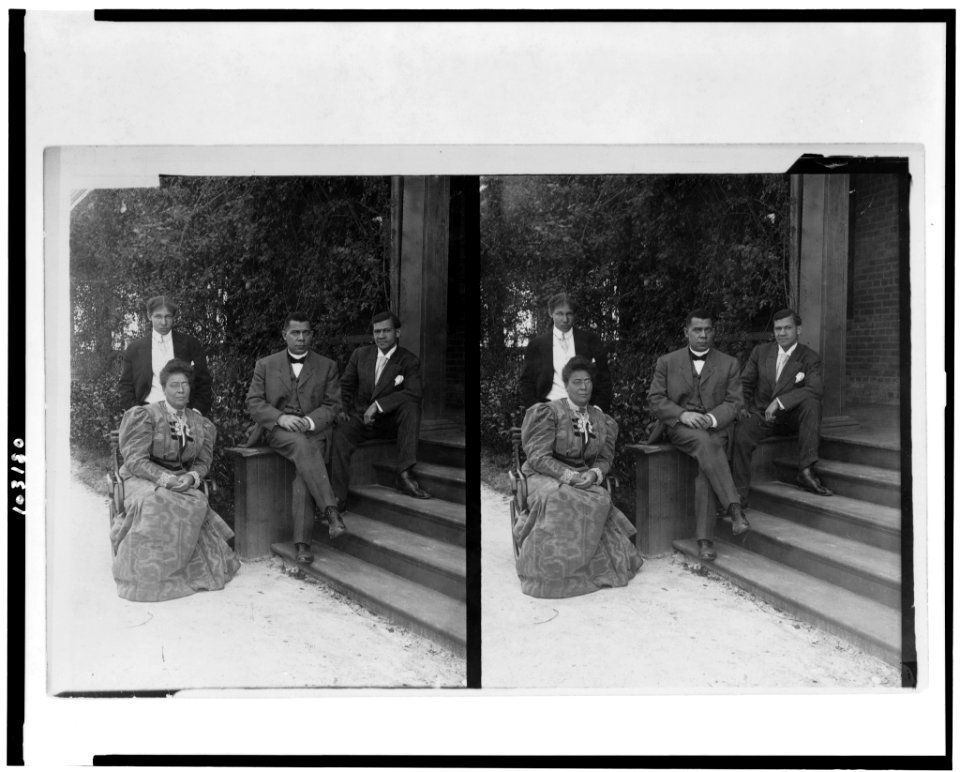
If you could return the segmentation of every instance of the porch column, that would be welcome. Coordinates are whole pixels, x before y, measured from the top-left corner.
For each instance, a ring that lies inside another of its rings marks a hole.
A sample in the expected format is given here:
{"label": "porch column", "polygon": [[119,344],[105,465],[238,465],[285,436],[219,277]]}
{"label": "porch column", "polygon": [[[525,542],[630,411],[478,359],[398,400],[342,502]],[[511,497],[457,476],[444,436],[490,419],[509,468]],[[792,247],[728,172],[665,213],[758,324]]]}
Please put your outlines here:
{"label": "porch column", "polygon": [[420,360],[423,385],[423,424],[425,428],[442,421],[445,403],[450,187],[450,178],[445,176],[407,176],[394,180],[394,201],[399,196],[399,223],[394,223],[394,238],[399,237],[399,245],[395,241],[392,256],[391,275],[395,306],[402,321],[401,344],[415,353]]}
{"label": "porch column", "polygon": [[849,174],[830,175],[802,175],[794,178],[793,190],[800,200],[800,227],[797,271],[790,271],[797,279],[797,310],[803,321],[801,339],[819,352],[824,366],[824,396],[822,402],[822,417],[836,419],[842,415],[845,402],[844,387],[849,239]]}

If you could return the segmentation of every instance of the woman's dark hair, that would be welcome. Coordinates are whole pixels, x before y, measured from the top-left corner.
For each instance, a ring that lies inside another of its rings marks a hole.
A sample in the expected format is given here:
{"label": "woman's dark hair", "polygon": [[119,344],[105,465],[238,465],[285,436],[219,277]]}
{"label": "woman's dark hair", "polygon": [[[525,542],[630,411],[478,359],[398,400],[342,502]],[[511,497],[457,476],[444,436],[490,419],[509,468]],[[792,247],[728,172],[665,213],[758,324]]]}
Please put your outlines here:
{"label": "woman's dark hair", "polygon": [[161,387],[165,387],[170,376],[174,374],[182,374],[186,376],[191,386],[193,385],[194,369],[189,363],[181,359],[174,358],[168,361],[166,365],[161,370],[159,374],[159,379]]}
{"label": "woman's dark hair", "polygon": [[579,305],[574,297],[570,294],[566,292],[561,292],[548,297],[547,304],[548,312],[552,314],[555,309],[561,305],[567,304],[574,313],[578,313]]}
{"label": "woman's dark hair", "polygon": [[578,355],[571,358],[563,368],[561,374],[564,385],[568,383],[570,378],[575,371],[587,371],[592,381],[595,377],[596,370],[590,358]]}
{"label": "woman's dark hair", "polygon": [[179,311],[179,306],[173,299],[165,295],[159,295],[149,298],[146,302],[147,315],[151,316],[156,309],[162,307],[168,308],[173,315],[177,315]]}

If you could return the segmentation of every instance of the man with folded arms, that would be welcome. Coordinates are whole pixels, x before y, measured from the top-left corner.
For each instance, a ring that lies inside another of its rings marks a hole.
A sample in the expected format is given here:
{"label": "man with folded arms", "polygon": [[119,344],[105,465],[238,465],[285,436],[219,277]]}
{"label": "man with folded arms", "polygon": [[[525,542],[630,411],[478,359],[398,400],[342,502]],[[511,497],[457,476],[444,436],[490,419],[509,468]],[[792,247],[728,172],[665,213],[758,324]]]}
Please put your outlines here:
{"label": "man with folded arms", "polygon": [[293,522],[298,562],[308,564],[313,561],[310,545],[314,519],[307,516],[310,510],[306,496],[307,490],[328,523],[330,538],[339,537],[345,530],[328,477],[325,464],[329,451],[333,426],[340,409],[340,385],[336,363],[312,350],[313,333],[310,318],[305,313],[294,311],[286,318],[282,334],[287,349],[258,360],[246,400],[247,411],[258,424],[247,445],[254,445],[263,436],[270,447],[293,462],[297,472],[293,487]]}
{"label": "man with folded arms", "polygon": [[738,362],[735,358],[713,348],[714,330],[712,313],[702,309],[693,309],[686,319],[685,330],[688,345],[659,358],[648,394],[649,407],[666,427],[667,436],[678,449],[697,460],[699,471],[695,484],[696,534],[700,560],[714,560],[717,553],[712,545],[718,503],[731,519],[735,536],[746,532],[749,528],[728,463],[727,448],[742,401],[742,390]]}

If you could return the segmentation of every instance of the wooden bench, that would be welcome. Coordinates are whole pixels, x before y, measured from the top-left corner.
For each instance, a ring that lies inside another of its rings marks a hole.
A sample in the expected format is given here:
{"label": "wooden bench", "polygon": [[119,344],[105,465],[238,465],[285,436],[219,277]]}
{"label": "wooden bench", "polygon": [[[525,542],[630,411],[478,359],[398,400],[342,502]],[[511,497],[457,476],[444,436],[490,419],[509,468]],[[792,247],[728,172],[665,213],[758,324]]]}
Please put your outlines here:
{"label": "wooden bench", "polygon": [[[235,486],[234,525],[236,551],[242,560],[268,556],[274,543],[292,541],[292,509],[296,498],[308,509],[308,517],[313,517],[314,507],[312,499],[304,488],[298,497],[294,493],[296,471],[293,463],[266,446],[226,448],[226,453],[234,460]],[[367,441],[358,446],[351,460],[351,485],[369,484],[375,481],[373,463],[382,459],[395,460],[397,442],[388,439]]]}
{"label": "wooden bench", "polygon": [[[635,510],[638,550],[645,556],[656,556],[673,552],[673,540],[690,538],[695,532],[695,480],[698,473],[696,461],[667,442],[626,445],[625,450],[632,456],[636,491]],[[774,460],[796,448],[796,436],[775,437],[760,441],[752,457],[752,482],[775,480]]]}

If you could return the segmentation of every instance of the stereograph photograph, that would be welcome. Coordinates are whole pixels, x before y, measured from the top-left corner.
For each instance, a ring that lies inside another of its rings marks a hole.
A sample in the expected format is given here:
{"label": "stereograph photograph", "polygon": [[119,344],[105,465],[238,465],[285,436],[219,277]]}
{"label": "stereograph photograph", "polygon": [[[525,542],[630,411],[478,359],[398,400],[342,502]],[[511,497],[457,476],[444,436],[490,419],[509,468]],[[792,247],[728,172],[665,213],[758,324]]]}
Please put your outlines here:
{"label": "stereograph photograph", "polygon": [[[28,501],[42,513],[26,522],[26,748],[31,759],[84,764],[99,753],[394,754],[621,756],[734,753],[749,728],[755,754],[890,754],[935,748],[943,699],[943,510],[939,366],[930,362],[944,266],[942,147],[929,139],[942,110],[938,54],[889,63],[876,50],[936,51],[937,33],[921,25],[872,26],[862,52],[863,25],[699,25],[361,22],[259,25],[141,25],[50,14],[28,20],[27,266],[28,326],[43,346],[27,348],[27,432],[41,477]],[[852,96],[847,63],[858,54],[878,64],[855,81],[864,94],[912,95],[901,113]],[[177,739],[168,746],[153,728],[163,720]],[[283,743],[265,736],[263,726],[287,728]],[[48,744],[49,726],[65,731],[63,742]],[[796,71],[816,47],[817,68]],[[578,732],[555,731],[574,716]]]}

